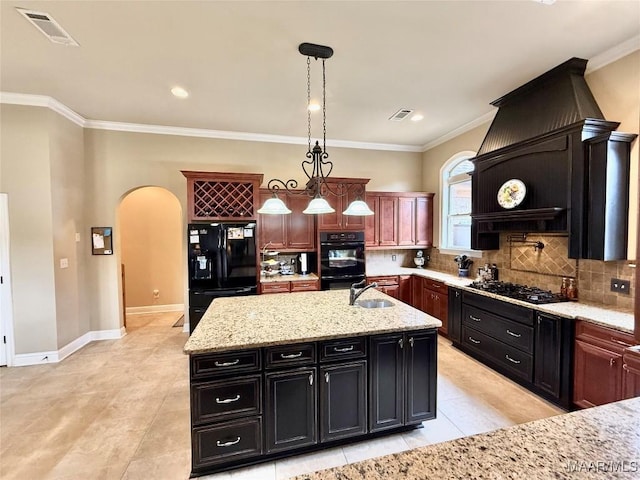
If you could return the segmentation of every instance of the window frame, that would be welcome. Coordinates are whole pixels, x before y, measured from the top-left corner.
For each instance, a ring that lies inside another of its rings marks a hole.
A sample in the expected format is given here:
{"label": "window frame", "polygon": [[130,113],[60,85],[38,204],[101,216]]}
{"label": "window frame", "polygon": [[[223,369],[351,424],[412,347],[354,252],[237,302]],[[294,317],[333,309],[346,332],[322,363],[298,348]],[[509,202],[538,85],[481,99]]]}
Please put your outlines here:
{"label": "window frame", "polygon": [[450,172],[457,167],[457,165],[476,156],[476,152],[470,151],[462,151],[455,154],[446,161],[442,166],[440,170],[440,195],[441,201],[439,215],[440,235],[439,244],[440,242],[439,251],[442,253],[455,255],[464,254],[468,256],[478,258],[482,256],[482,252],[464,248],[457,248],[450,245],[448,235],[448,220],[450,216],[449,209],[450,185],[464,181],[469,174],[465,173],[459,174],[453,177],[449,176]]}

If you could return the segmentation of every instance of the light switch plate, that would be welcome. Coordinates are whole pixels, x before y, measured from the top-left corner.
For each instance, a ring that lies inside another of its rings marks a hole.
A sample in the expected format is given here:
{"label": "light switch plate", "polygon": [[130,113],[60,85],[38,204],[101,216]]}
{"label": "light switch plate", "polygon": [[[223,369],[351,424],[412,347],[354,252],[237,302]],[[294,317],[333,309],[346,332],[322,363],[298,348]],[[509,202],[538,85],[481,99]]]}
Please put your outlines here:
{"label": "light switch plate", "polygon": [[61,258],[60,261],[60,268],[64,269],[69,267],[69,263],[68,258]]}
{"label": "light switch plate", "polygon": [[76,242],[80,242],[81,240],[81,234],[78,232],[76,232],[75,235],[75,240]]}

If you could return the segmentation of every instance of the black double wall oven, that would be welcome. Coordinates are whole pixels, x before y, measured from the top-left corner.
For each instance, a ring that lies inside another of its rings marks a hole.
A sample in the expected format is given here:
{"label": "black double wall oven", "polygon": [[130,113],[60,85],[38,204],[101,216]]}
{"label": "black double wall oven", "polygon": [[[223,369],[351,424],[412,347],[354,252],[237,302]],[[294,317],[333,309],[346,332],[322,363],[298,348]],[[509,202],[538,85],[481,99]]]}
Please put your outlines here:
{"label": "black double wall oven", "polygon": [[351,284],[359,282],[365,279],[365,232],[320,232],[320,277],[322,290],[350,288]]}
{"label": "black double wall oven", "polygon": [[233,296],[252,295],[257,293],[257,281],[256,226],[255,222],[235,223],[220,223],[188,224],[189,311],[190,334],[191,334],[210,304],[215,298]]}

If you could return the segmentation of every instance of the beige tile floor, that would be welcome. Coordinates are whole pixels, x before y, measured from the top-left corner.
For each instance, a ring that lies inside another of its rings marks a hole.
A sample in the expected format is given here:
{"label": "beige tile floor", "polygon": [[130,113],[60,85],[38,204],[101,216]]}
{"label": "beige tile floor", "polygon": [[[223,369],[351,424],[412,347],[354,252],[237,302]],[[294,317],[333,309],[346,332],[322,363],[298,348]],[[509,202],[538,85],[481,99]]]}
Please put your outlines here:
{"label": "beige tile floor", "polygon": [[[180,351],[187,337],[181,328],[171,327],[180,315],[175,313],[129,316],[127,335],[120,340],[93,342],[58,364],[0,369],[0,477],[4,480],[148,479],[161,480],[187,479],[190,472],[188,358]],[[212,480],[275,480],[495,429],[559,414],[563,412],[451,347],[448,341],[439,339],[438,419],[424,423],[424,428],[405,433],[201,478]]]}

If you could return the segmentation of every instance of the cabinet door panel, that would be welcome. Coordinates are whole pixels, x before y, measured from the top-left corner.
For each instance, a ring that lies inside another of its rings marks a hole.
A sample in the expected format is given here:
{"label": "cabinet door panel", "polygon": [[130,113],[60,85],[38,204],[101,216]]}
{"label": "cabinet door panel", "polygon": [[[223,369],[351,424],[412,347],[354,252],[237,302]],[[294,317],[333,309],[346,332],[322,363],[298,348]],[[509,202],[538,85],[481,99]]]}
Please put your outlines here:
{"label": "cabinet door panel", "polygon": [[370,209],[374,211],[374,215],[365,217],[365,245],[368,247],[377,247],[379,244],[379,196],[368,193],[366,195],[366,202]]}
{"label": "cabinet door panel", "polygon": [[404,413],[404,383],[403,350],[400,346],[403,341],[403,335],[389,335],[371,338],[370,358],[371,363],[369,385],[370,398],[369,427],[371,432],[384,430],[402,425]]}
{"label": "cabinet door panel", "polygon": [[406,353],[407,384],[406,393],[406,424],[417,423],[429,419],[435,418],[436,412],[436,386],[437,341],[434,332],[425,334],[407,334],[405,347]]}
{"label": "cabinet door panel", "polygon": [[412,276],[399,276],[399,286],[398,299],[407,304],[412,305]]}
{"label": "cabinet door panel", "polygon": [[398,197],[398,245],[403,246],[411,246],[415,245],[415,221],[416,217],[415,210],[415,198],[409,197]]}
{"label": "cabinet door panel", "polygon": [[226,462],[234,461],[249,457],[257,456],[262,454],[262,417],[250,417],[233,421],[194,428],[192,432],[192,465],[194,469]]}
{"label": "cabinet door panel", "polygon": [[314,215],[309,215],[302,213],[306,208],[311,198],[305,195],[289,195],[287,198],[287,205],[293,212],[289,215],[284,215],[287,219],[287,247],[291,249],[308,250],[315,250],[315,228]]}
{"label": "cabinet door panel", "polygon": [[[288,215],[258,215],[259,220],[258,227],[260,232],[259,237],[259,248],[262,249],[266,244],[270,242],[269,249],[281,249],[286,248],[286,229],[285,218]],[[261,190],[259,195],[260,201],[260,205],[263,205],[266,200],[273,196],[270,192]]]}
{"label": "cabinet door panel", "polygon": [[574,396],[574,404],[584,408],[610,403],[621,399],[622,356],[618,354],[590,344],[580,340],[576,340],[575,345]]}
{"label": "cabinet door panel", "polygon": [[455,343],[459,343],[461,340],[461,329],[462,307],[462,297],[461,292],[457,289],[449,288],[448,301],[448,315],[447,336]]}
{"label": "cabinet door panel", "polygon": [[415,242],[417,246],[428,247],[433,245],[433,194],[429,196],[416,198],[416,209]]}
{"label": "cabinet door panel", "polygon": [[380,217],[379,220],[379,244],[382,246],[397,246],[398,244],[397,230],[398,206],[398,197],[391,197],[381,196],[379,200]]}
{"label": "cabinet door panel", "polygon": [[561,321],[556,318],[540,314],[538,313],[535,326],[534,367],[534,384],[544,390],[556,397],[560,398],[561,348]]}
{"label": "cabinet door panel", "polygon": [[[318,229],[322,231],[337,231],[342,230],[342,212],[341,207],[342,205],[341,198],[334,195],[326,191],[323,186],[323,191],[327,194],[323,194],[329,205],[335,209],[335,212],[325,214],[317,215],[318,221]],[[338,185],[332,185],[332,189],[338,190]]]}
{"label": "cabinet door panel", "polygon": [[328,441],[367,433],[367,393],[366,389],[367,383],[367,362],[363,360],[359,362],[320,367],[320,399],[321,409],[320,413],[321,441]]}
{"label": "cabinet door panel", "polygon": [[[352,231],[365,231],[365,219],[368,218],[364,216],[342,215],[342,225],[344,229]],[[350,203],[358,199],[358,195],[356,193],[360,191],[358,187],[351,187],[346,196],[342,197],[342,203],[340,213],[348,208]],[[364,190],[360,196],[363,200],[365,196]]]}
{"label": "cabinet door panel", "polygon": [[317,410],[316,377],[316,367],[273,373],[265,374],[266,389],[266,446],[267,452],[275,452],[310,445],[317,443],[316,414]]}

